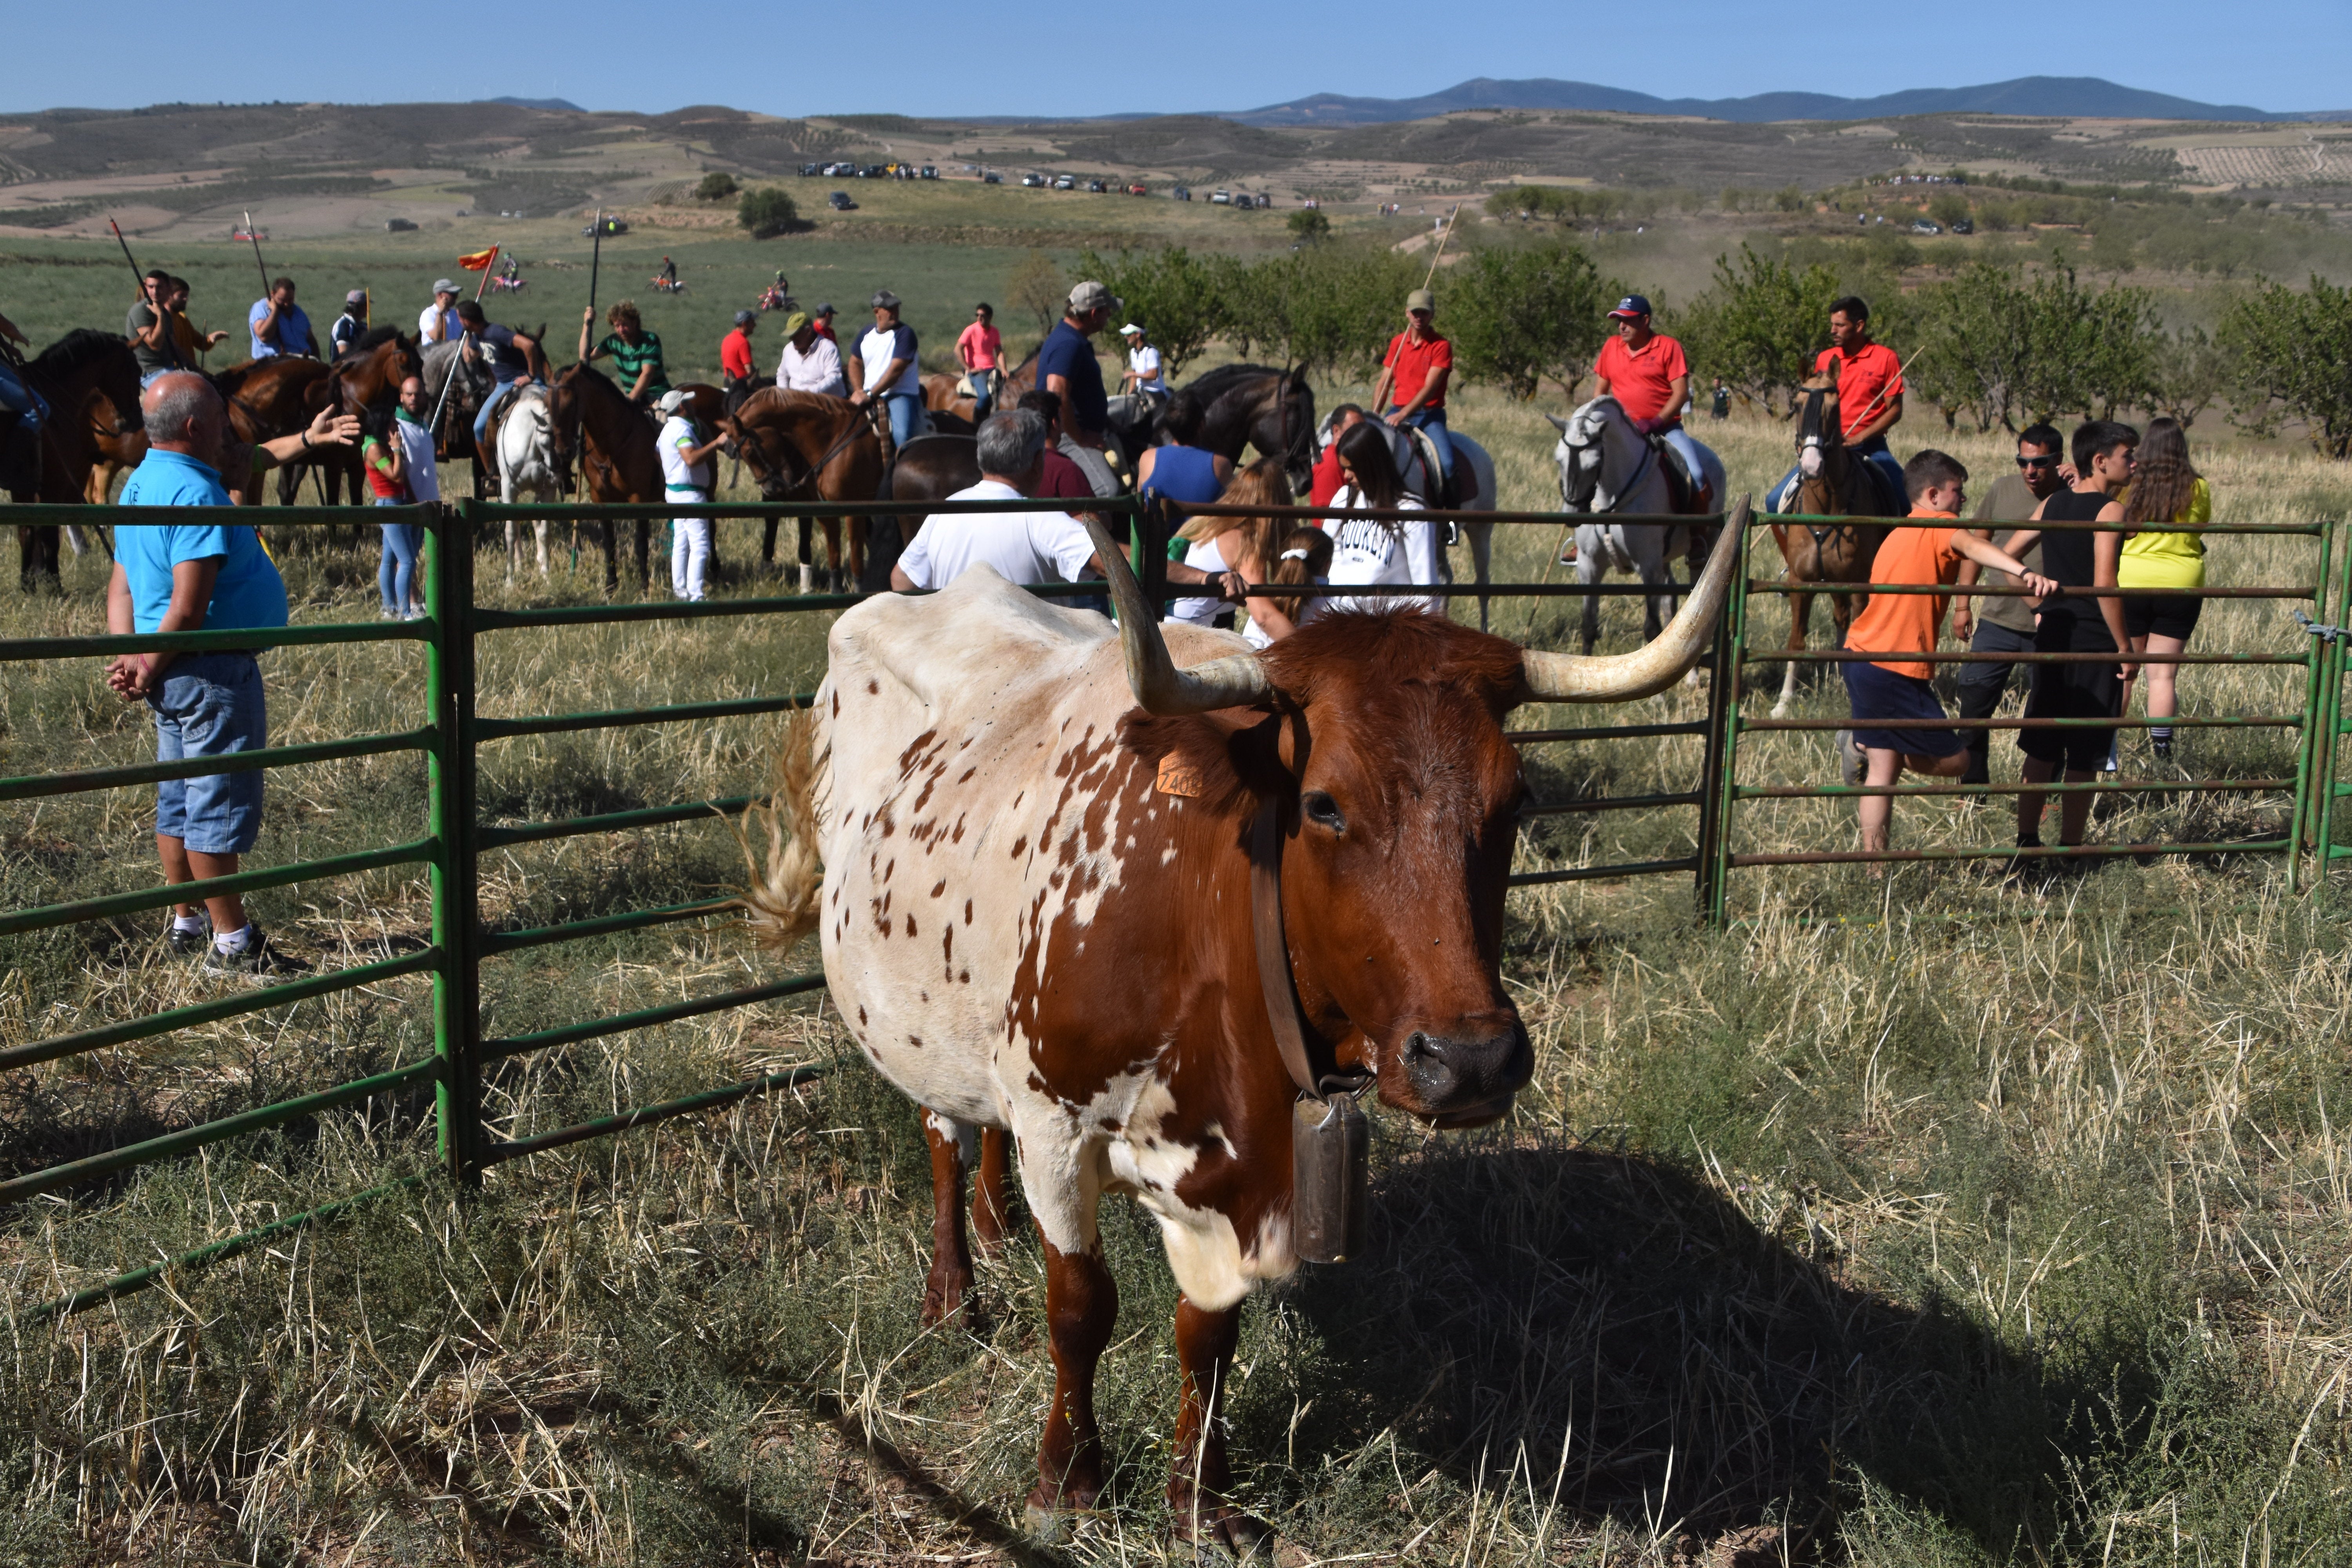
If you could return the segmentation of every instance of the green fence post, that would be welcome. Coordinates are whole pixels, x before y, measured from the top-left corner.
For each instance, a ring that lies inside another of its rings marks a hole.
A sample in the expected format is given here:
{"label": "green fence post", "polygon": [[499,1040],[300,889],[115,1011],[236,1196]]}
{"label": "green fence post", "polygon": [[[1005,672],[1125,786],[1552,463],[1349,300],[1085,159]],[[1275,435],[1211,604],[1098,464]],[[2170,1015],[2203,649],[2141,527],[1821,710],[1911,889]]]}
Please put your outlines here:
{"label": "green fence post", "polygon": [[440,1156],[454,1183],[478,1185],[482,1169],[479,1079],[479,920],[474,828],[478,818],[474,720],[476,696],[472,615],[474,594],[474,503],[468,500],[442,511],[433,525],[426,593],[433,634],[426,646],[427,698],[434,736],[429,755],[429,817],[435,852],[431,868],[433,933],[440,956],[435,977],[436,1048],[443,1067],[436,1098]]}
{"label": "green fence post", "polygon": [[[1727,600],[1717,616],[1710,665],[1706,726],[1704,737],[1698,827],[1694,880],[1695,905],[1701,919],[1711,923],[1718,922],[1721,915],[1717,853],[1725,804],[1721,766],[1727,710],[1736,705],[1729,700],[1736,679],[1732,651],[1732,605]],[[1718,532],[1717,547],[1735,551],[1735,575],[1744,575],[1743,538],[1727,537],[1732,531],[1727,526]]]}
{"label": "green fence post", "polygon": [[1724,613],[1727,658],[1719,661],[1720,708],[1711,697],[1711,715],[1720,712],[1720,728],[1710,731],[1709,742],[1715,756],[1715,767],[1706,786],[1716,796],[1710,842],[1703,852],[1710,858],[1707,919],[1718,930],[1727,925],[1732,816],[1737,796],[1737,763],[1746,660],[1749,534],[1754,531],[1745,497],[1731,513],[1737,554],[1730,596]]}

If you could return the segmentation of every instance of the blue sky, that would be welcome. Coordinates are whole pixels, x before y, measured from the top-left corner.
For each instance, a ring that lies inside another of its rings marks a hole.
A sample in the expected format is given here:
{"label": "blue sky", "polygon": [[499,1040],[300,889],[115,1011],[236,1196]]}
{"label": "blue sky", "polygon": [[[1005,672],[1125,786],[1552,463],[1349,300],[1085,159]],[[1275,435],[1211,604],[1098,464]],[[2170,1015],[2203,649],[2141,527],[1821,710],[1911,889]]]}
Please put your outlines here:
{"label": "blue sky", "polygon": [[[2352,107],[2352,6],[2342,0],[2273,0],[2256,12],[2163,0],[2116,7],[1979,0],[1964,6],[1887,5],[1862,21],[1853,10],[1701,0],[1668,6],[1583,0],[1363,0],[1332,7],[1244,0],[1189,0],[1171,5],[1034,0],[1014,6],[908,0],[837,7],[679,5],[636,0],[397,5],[328,3],[244,16],[143,0],[74,5],[9,0],[0,110],[131,107],[163,100],[457,100],[505,94],[567,98],[588,108],[657,111],[705,101],[781,114],[842,112],[1040,115],[1251,108],[1318,91],[1387,97],[1417,96],[1475,76],[1573,79],[1668,96],[1728,97],[1783,89],[1862,96],[1909,88],[1961,86],[2031,74],[2093,76],[2199,100],[2285,110]],[[433,59],[436,37],[453,58]]]}

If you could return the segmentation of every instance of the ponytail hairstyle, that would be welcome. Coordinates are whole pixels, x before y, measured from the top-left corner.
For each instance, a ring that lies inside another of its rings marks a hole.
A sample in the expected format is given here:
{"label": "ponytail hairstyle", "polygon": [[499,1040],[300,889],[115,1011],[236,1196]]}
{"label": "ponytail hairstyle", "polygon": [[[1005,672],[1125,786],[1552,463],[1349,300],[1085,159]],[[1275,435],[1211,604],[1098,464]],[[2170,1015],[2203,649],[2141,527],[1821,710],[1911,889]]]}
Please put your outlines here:
{"label": "ponytail hairstyle", "polygon": [[2124,500],[2124,520],[2128,523],[2170,523],[2181,521],[2189,510],[2199,475],[2190,460],[2184,429],[2176,419],[2160,416],[2151,421],[2137,451],[2137,464]]}
{"label": "ponytail hairstyle", "polygon": [[[1273,562],[1268,579],[1269,584],[1291,586],[1306,586],[1328,574],[1332,561],[1333,546],[1331,535],[1312,525],[1294,528],[1281,539],[1281,554]],[[1272,597],[1272,605],[1295,625],[1313,602],[1298,595]]]}

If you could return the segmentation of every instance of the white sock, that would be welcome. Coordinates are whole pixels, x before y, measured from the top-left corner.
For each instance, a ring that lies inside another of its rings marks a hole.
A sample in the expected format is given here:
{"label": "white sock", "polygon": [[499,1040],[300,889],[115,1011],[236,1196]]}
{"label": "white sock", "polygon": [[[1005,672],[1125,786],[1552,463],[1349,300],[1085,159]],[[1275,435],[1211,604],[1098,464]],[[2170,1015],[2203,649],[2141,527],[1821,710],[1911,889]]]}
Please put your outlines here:
{"label": "white sock", "polygon": [[206,931],[208,922],[205,916],[200,915],[174,915],[171,927],[175,933],[195,933]]}
{"label": "white sock", "polygon": [[252,944],[256,933],[249,921],[246,925],[233,931],[216,933],[214,938],[214,945],[217,951],[225,955],[235,955],[247,951]]}

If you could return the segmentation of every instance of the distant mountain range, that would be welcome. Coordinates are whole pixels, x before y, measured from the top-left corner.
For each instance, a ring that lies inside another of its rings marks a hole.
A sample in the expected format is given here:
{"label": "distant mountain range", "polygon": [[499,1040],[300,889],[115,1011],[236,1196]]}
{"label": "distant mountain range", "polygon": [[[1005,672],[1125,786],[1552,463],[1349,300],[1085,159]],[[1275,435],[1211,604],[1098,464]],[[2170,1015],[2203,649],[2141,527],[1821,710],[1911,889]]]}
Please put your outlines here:
{"label": "distant mountain range", "polygon": [[578,105],[562,98],[528,98],[510,96],[500,96],[482,101],[542,110],[558,111],[586,112]]}
{"label": "distant mountain range", "polygon": [[1510,80],[1479,78],[1423,97],[1396,100],[1320,94],[1226,116],[1241,122],[1263,126],[1371,124],[1423,119],[1472,109],[1578,110],[1689,116],[1750,123],[1792,121],[1855,121],[1929,114],[1978,113],[2031,117],[2081,117],[2226,121],[2337,119],[2352,110],[2281,114],[2242,105],[2215,105],[2122,86],[2101,79],[2036,76],[1973,87],[1915,89],[1861,100],[1802,92],[1774,92],[1733,100],[1668,99],[1588,83],[1545,79]]}

